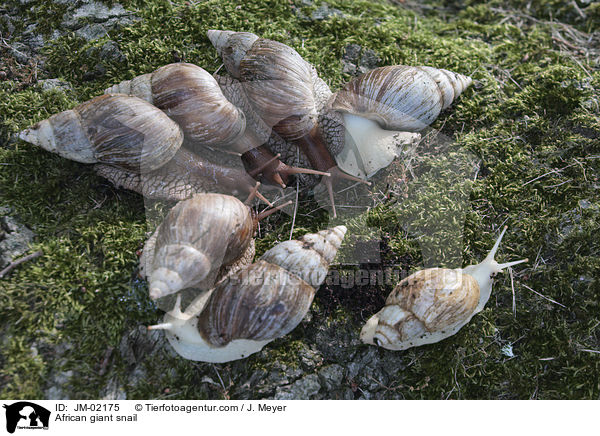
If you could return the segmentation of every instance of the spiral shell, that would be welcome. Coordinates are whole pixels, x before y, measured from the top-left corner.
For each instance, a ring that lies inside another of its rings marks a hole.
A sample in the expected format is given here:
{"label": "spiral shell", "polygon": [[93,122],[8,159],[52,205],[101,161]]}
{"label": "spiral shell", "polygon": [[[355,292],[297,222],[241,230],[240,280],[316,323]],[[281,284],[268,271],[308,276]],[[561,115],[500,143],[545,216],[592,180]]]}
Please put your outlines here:
{"label": "spiral shell", "polygon": [[255,223],[248,207],[234,197],[220,194],[198,194],[187,200],[178,203],[168,214],[144,248],[144,257],[140,263],[145,266],[145,273],[148,277],[151,298],[156,299],[176,292],[187,287],[201,287],[208,289],[212,286],[221,267],[229,265],[241,257],[254,257],[245,252],[249,249],[253,252],[252,238],[254,231]]}
{"label": "spiral shell", "polygon": [[459,270],[435,268],[420,271],[402,280],[387,298],[385,306],[370,322],[378,322],[372,339],[375,344],[391,349],[400,350],[427,343],[436,342],[454,333],[472,317],[479,300],[480,295],[478,283],[472,276],[463,273]]}
{"label": "spiral shell", "polygon": [[152,73],[146,74],[110,87],[104,92],[111,93],[117,92],[134,95],[146,100],[162,110],[181,127],[189,144],[193,146],[200,145],[217,146],[231,143],[241,136],[245,129],[245,119],[243,113],[224,96],[216,80],[205,70],[195,65],[187,63],[173,63],[159,68]]}
{"label": "spiral shell", "polygon": [[183,134],[178,126],[162,112],[147,102],[136,97],[109,94],[94,98],[71,109],[51,116],[19,134],[21,139],[58,154],[62,157],[84,163],[102,163],[126,169],[137,173],[155,170],[171,159],[182,145]]}
{"label": "spiral shell", "polygon": [[174,310],[166,314],[165,323],[150,327],[154,329],[165,329],[170,343],[179,354],[188,359],[212,362],[223,362],[243,358],[260,350],[267,343],[288,333],[296,327],[308,311],[316,290],[325,278],[322,274],[313,275],[307,265],[315,265],[326,270],[337,251],[346,232],[344,225],[332,229],[304,236],[301,241],[287,241],[272,248],[256,262],[241,269],[219,282],[209,296],[199,296],[182,314],[179,308],[179,300]]}
{"label": "spiral shell", "polygon": [[347,229],[343,225],[314,234],[304,235],[300,240],[286,241],[279,244],[268,251],[254,264],[229,277],[225,283],[218,285],[199,316],[198,329],[206,338],[209,343],[215,346],[223,346],[235,339],[249,339],[258,341],[271,340],[289,333],[301,320],[308,310],[317,289],[325,279],[329,265],[337,253]]}
{"label": "spiral shell", "polygon": [[292,48],[276,41],[260,38],[253,34],[224,31],[210,30],[207,35],[223,59],[227,70],[235,77],[244,83],[244,89],[249,99],[259,115],[269,127],[273,127],[283,137],[288,140],[295,140],[307,134],[315,127],[319,111],[331,94],[329,88],[318,76],[314,67],[307,62]]}
{"label": "spiral shell", "polygon": [[377,68],[362,75],[346,84],[334,97],[331,107],[335,111],[357,115],[376,121],[382,128],[390,130],[413,131],[421,130],[434,121],[442,110],[448,107],[472,82],[469,77],[445,70],[428,67],[417,67],[397,65]]}
{"label": "spiral shell", "polygon": [[490,252],[481,263],[461,269],[432,268],[419,271],[402,280],[387,298],[384,308],[369,319],[361,331],[361,340],[366,343],[378,345],[391,350],[402,350],[413,347],[437,342],[454,334],[485,306],[491,294],[493,277],[505,268],[525,262],[528,259],[499,264],[493,259],[506,230],[506,226]]}

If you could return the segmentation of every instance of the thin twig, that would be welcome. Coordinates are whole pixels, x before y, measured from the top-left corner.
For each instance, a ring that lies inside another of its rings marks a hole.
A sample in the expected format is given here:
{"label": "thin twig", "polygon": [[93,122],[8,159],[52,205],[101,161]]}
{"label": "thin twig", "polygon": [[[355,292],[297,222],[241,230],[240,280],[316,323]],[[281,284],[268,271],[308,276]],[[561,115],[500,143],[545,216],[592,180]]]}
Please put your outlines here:
{"label": "thin twig", "polygon": [[522,284],[525,288],[533,292],[539,296],[553,303],[560,305],[561,307],[566,308],[566,306],[550,298],[545,296],[529,287],[526,285]]}
{"label": "thin twig", "polygon": [[556,174],[563,170],[572,166],[576,165],[578,163],[572,163],[560,169],[554,169],[533,179],[532,179],[522,185],[524,186],[528,184],[538,180],[546,176],[554,173]]}
{"label": "thin twig", "polygon": [[18,259],[12,262],[5,268],[1,271],[0,272],[0,279],[4,277],[7,274],[13,269],[19,265],[23,263],[36,258],[42,255],[43,254],[42,250],[38,251]]}
{"label": "thin twig", "polygon": [[508,267],[511,282],[512,296],[512,309],[514,318],[516,318],[516,301],[515,294],[514,281],[512,268]]}
{"label": "thin twig", "polygon": [[[299,189],[299,177],[296,177],[296,185],[295,202],[293,216],[290,232],[289,240],[292,240],[295,223],[297,212],[298,207]],[[299,148],[297,148],[297,163],[299,160]]]}

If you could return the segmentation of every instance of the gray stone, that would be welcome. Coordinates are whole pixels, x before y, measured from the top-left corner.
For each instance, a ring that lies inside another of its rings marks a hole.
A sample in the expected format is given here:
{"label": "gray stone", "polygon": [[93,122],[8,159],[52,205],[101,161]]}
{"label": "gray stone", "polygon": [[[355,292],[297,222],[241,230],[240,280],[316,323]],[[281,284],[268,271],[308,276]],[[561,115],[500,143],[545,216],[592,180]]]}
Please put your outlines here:
{"label": "gray stone", "polygon": [[92,23],[83,26],[75,32],[76,35],[83,38],[88,41],[96,40],[107,35],[107,31],[103,24],[97,23]]}
{"label": "gray stone", "polygon": [[3,268],[16,258],[27,252],[30,248],[30,244],[33,240],[35,235],[30,229],[18,222],[16,218],[7,214],[10,213],[10,209],[4,208],[0,208],[0,268]]}
{"label": "gray stone", "polygon": [[357,76],[377,67],[381,61],[381,60],[375,51],[367,48],[366,49],[357,44],[350,44],[345,47],[344,53],[342,56],[342,72],[349,75]]}
{"label": "gray stone", "polygon": [[268,395],[272,395],[276,390],[283,386],[289,385],[302,376],[303,372],[300,368],[292,368],[280,362],[276,362],[267,376],[262,378],[256,385],[255,389],[259,394]]}
{"label": "gray stone", "polygon": [[273,399],[278,400],[305,399],[313,399],[318,393],[321,387],[319,381],[319,377],[315,374],[310,374],[291,384],[290,386],[278,387]]}
{"label": "gray stone", "polygon": [[51,79],[44,79],[38,81],[38,85],[41,86],[42,91],[47,91],[56,89],[62,91],[71,91],[73,88],[69,82],[62,81],[56,78]]}
{"label": "gray stone", "polygon": [[116,378],[111,378],[100,394],[100,399],[105,400],[126,400],[127,396],[125,390],[120,385]]}
{"label": "gray stone", "polygon": [[340,388],[342,383],[344,379],[344,375],[345,369],[340,365],[336,364],[332,364],[321,369],[318,374],[323,387],[328,390],[332,390]]}
{"label": "gray stone", "polygon": [[329,19],[333,17],[338,17],[342,18],[346,16],[341,10],[334,8],[330,8],[327,3],[324,3],[320,6],[312,13],[311,18],[316,21],[322,20]]}
{"label": "gray stone", "polygon": [[120,51],[118,44],[114,41],[108,41],[101,47],[100,52],[100,58],[107,60],[112,60],[120,62],[124,62],[126,59],[125,55]]}
{"label": "gray stone", "polygon": [[118,4],[115,4],[110,7],[100,2],[92,1],[92,2],[83,4],[72,13],[67,12],[63,18],[63,25],[69,28],[76,29],[82,26],[86,22],[100,22],[105,21],[111,18],[129,15],[129,12],[124,9],[122,5]]}
{"label": "gray stone", "polygon": [[50,386],[45,392],[44,398],[48,400],[69,400],[70,398],[69,394],[65,391],[66,385],[68,385],[73,377],[74,374],[72,370],[62,371],[51,374],[49,384]]}
{"label": "gray stone", "polygon": [[300,361],[301,365],[305,371],[310,371],[314,370],[317,366],[321,365],[323,361],[322,355],[317,351],[312,349],[305,345],[304,345],[302,350],[299,351]]}

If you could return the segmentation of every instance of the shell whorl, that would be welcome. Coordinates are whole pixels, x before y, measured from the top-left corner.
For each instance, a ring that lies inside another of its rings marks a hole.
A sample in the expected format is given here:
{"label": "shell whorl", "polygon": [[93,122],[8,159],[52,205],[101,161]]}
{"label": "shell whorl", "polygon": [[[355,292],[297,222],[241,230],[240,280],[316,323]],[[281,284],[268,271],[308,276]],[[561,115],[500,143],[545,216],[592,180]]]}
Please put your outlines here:
{"label": "shell whorl", "polygon": [[345,226],[340,226],[304,236],[299,240],[282,242],[268,251],[255,263],[234,273],[218,284],[198,317],[198,330],[205,339],[214,346],[223,346],[236,339],[249,339],[257,341],[271,340],[289,333],[302,319],[308,310],[317,289],[324,280],[329,266],[336,254],[346,232]]}
{"label": "shell whorl", "polygon": [[361,332],[361,339],[365,342],[378,345],[389,349],[400,350],[429,343],[437,342],[453,334],[471,319],[475,312],[479,299],[479,286],[477,281],[460,269],[431,268],[419,271],[401,281],[387,298],[385,306],[366,323]]}
{"label": "shell whorl", "polygon": [[207,35],[212,44],[222,58],[226,68],[235,78],[240,78],[239,67],[241,60],[259,37],[253,33],[215,30],[208,30]]}
{"label": "shell whorl", "polygon": [[341,244],[347,230],[345,226],[338,226],[331,229],[323,230],[317,233],[307,234],[298,240],[285,241],[281,243],[264,253],[260,259],[267,262],[278,265],[301,278],[306,282],[317,288],[322,284],[326,277],[329,266],[333,260]]}
{"label": "shell whorl", "polygon": [[330,96],[329,88],[318,76],[314,67],[307,62],[292,48],[279,42],[261,38],[249,33],[225,31],[209,31],[209,38],[221,56],[229,73],[243,82],[245,91],[259,115],[269,127],[273,127],[284,139],[295,140],[307,134],[316,124],[319,110]]}
{"label": "shell whorl", "polygon": [[385,130],[419,131],[433,122],[442,110],[451,104],[471,82],[470,78],[450,71],[426,67],[417,67],[397,65],[377,68],[368,72],[349,82],[335,95],[331,106],[333,110],[350,113],[368,118],[378,122]]}
{"label": "shell whorl", "polygon": [[185,134],[186,141],[192,146],[202,145],[215,146],[230,144],[242,135],[246,126],[244,114],[224,96],[216,80],[205,70],[195,65],[187,63],[172,63],[159,68],[152,73],[146,74],[110,87],[104,92],[119,92],[136,96],[146,100],[165,112],[172,119],[179,124]]}
{"label": "shell whorl", "polygon": [[259,259],[259,261],[229,276],[227,280],[220,282],[211,295],[198,318],[197,329],[209,344],[220,348],[234,340],[243,339],[258,341],[272,340],[288,333],[300,322],[308,310],[315,294],[315,289],[294,274],[287,273],[277,266]]}
{"label": "shell whorl", "polygon": [[234,197],[220,194],[198,194],[187,200],[178,203],[167,215],[156,231],[156,236],[149,240],[148,249],[154,252],[151,271],[147,271],[152,298],[158,298],[178,291],[183,288],[196,286],[211,287],[221,267],[231,264],[243,255],[251,243],[254,230],[254,221],[247,206]]}
{"label": "shell whorl", "polygon": [[151,171],[162,166],[174,156],[183,143],[183,133],[176,123],[169,119],[164,113],[140,98],[117,94],[108,94],[100,96],[81,104],[70,110],[62,112],[42,121],[20,133],[19,138],[69,159],[85,163],[102,163],[115,166],[139,173],[143,171]]}

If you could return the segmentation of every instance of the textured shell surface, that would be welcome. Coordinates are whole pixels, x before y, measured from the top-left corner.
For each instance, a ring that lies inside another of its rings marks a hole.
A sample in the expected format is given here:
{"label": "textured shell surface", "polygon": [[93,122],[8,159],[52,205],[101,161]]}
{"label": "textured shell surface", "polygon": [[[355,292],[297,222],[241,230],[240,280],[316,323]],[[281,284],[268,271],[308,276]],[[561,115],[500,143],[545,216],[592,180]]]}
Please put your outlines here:
{"label": "textured shell surface", "polygon": [[282,43],[258,37],[252,34],[227,31],[208,31],[209,38],[223,59],[228,72],[243,82],[245,91],[260,117],[271,127],[277,126],[276,130],[286,139],[291,140],[297,139],[305,135],[315,126],[319,110],[329,96],[328,86],[319,78],[314,67],[307,62],[292,48]]}
{"label": "textured shell surface", "polygon": [[254,230],[254,221],[247,206],[234,197],[218,194],[199,194],[179,203],[168,213],[156,232],[152,270],[145,273],[149,276],[151,297],[157,298],[177,291],[185,287],[201,286],[207,289],[212,286],[221,267],[234,262],[245,253],[251,242]]}
{"label": "textured shell surface", "polygon": [[244,88],[250,100],[263,120],[269,125],[273,127],[286,139],[291,140],[297,139],[307,134],[316,125],[318,114],[314,89],[312,67],[294,50],[285,44],[265,39],[258,39],[242,60],[239,67],[241,79],[244,83]]}
{"label": "textured shell surface", "polygon": [[208,30],[207,36],[223,60],[226,68],[229,73],[236,78],[241,78],[238,69],[242,59],[258,38],[255,34],[247,32],[241,32],[214,30]]}
{"label": "textured shell surface", "polygon": [[307,234],[302,237],[298,240],[285,241],[265,252],[260,259],[269,263],[278,265],[298,276],[316,288],[322,284],[326,277],[329,266],[333,260],[342,242],[347,230],[345,226],[338,226],[331,229],[323,230],[317,233]]}
{"label": "textured shell surface", "polygon": [[[308,311],[321,280],[316,285],[306,282],[302,277],[309,268],[298,268],[296,263],[288,261],[290,256],[276,256],[262,258],[252,264],[231,272],[221,280],[208,292],[199,294],[182,313],[180,308],[181,300],[179,295],[174,308],[165,315],[164,323],[149,327],[151,329],[164,329],[168,340],[176,351],[185,358],[198,361],[225,362],[243,358],[262,349],[267,343],[288,333],[298,325]],[[300,250],[316,252],[315,256],[327,263],[332,261],[346,231],[345,227],[339,226],[333,229],[305,236],[301,241],[306,247]],[[268,260],[282,260],[281,266]],[[299,250],[291,249],[292,255]],[[277,245],[289,246],[285,242]]]}
{"label": "textured shell surface", "polygon": [[244,133],[245,125],[245,117],[223,94],[218,84],[211,74],[196,65],[188,63],[174,63],[160,67],[152,73],[146,74],[107,89],[106,92],[115,91],[134,95],[147,100],[162,110],[172,119],[177,122],[184,132],[187,144],[193,146],[204,145],[211,146],[229,144]]}
{"label": "textured shell surface", "polygon": [[401,281],[387,298],[385,307],[369,320],[360,335],[363,341],[376,344],[388,349],[399,350],[439,341],[453,334],[472,318],[479,300],[479,285],[473,277],[463,273],[461,269],[433,268],[419,271]]}
{"label": "textured shell surface", "polygon": [[434,121],[443,108],[447,107],[471,83],[471,79],[465,76],[445,70],[440,70],[430,67],[416,67],[399,65],[376,68],[349,82],[336,94],[332,104],[332,109],[357,115],[377,121],[383,128],[391,130],[412,131],[420,131]]}
{"label": "textured shell surface", "polygon": [[38,123],[31,128],[21,132],[20,138],[72,160],[87,163],[102,163],[119,167],[136,172],[151,171],[163,165],[173,157],[181,146],[183,141],[183,133],[176,123],[169,119],[164,113],[140,98],[117,94],[107,94],[92,99],[75,107],[71,110],[60,113]]}
{"label": "textured shell surface", "polygon": [[297,276],[263,260],[259,261],[231,275],[225,280],[219,283],[198,317],[198,330],[209,344],[218,347],[223,346],[236,339],[245,339],[258,341],[271,340],[289,333],[302,319],[308,310],[315,294],[315,289]]}

